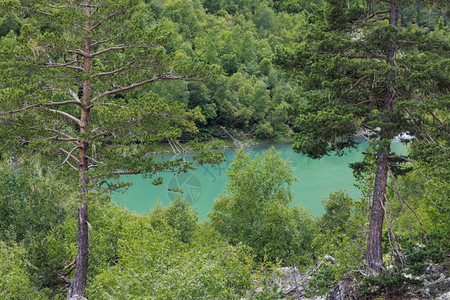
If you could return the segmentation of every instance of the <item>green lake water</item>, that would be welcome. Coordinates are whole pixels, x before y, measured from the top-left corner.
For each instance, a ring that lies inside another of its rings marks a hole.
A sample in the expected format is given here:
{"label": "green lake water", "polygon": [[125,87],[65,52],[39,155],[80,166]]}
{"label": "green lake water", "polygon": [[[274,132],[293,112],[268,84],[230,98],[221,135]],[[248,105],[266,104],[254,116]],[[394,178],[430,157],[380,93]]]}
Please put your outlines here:
{"label": "green lake water", "polygon": [[[161,173],[160,176],[164,178],[164,185],[155,186],[151,183],[154,178],[144,178],[139,175],[123,176],[122,180],[134,183],[125,193],[113,193],[113,200],[118,204],[132,211],[139,213],[149,212],[158,202],[167,207],[179,194],[167,191],[167,187],[172,188],[180,187],[185,192],[181,195],[197,210],[200,219],[207,219],[207,213],[211,211],[213,202],[219,194],[225,192],[227,180],[225,175],[227,167],[234,159],[237,149],[222,150],[227,161],[218,166],[214,167],[207,165],[198,167],[198,169],[185,174]],[[358,145],[358,149],[347,151],[343,157],[333,156],[326,156],[318,160],[312,159],[294,152],[289,144],[273,145],[277,151],[281,152],[284,159],[289,160],[294,168],[294,175],[301,181],[293,183],[292,187],[294,194],[293,205],[299,204],[308,207],[311,213],[317,217],[323,214],[321,199],[333,191],[344,188],[352,197],[360,197],[360,192],[354,185],[355,181],[348,165],[353,162],[362,161],[363,156],[361,152],[365,150],[367,143],[363,142]],[[245,151],[254,155],[270,148],[271,145],[249,147]],[[392,142],[392,151],[398,154],[405,154],[406,146],[398,142]],[[160,159],[171,159],[173,155],[164,155]]]}

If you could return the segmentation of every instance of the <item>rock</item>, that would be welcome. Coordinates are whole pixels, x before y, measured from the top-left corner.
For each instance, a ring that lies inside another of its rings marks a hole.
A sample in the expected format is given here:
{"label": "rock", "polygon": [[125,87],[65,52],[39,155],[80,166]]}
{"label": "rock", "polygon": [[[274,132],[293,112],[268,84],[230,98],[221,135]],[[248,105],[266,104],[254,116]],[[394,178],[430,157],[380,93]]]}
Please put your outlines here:
{"label": "rock", "polygon": [[344,274],[341,278],[339,282],[337,282],[328,295],[328,300],[338,300],[355,299],[359,299],[363,296],[358,292],[358,283],[356,279],[353,275],[349,274]]}
{"label": "rock", "polygon": [[448,292],[443,294],[436,298],[433,299],[435,300],[450,300],[450,291]]}
{"label": "rock", "polygon": [[450,276],[449,278],[445,278],[445,276],[443,273],[440,278],[437,280],[426,285],[425,288],[429,290],[431,294],[439,294],[443,292],[448,293],[450,292]]}
{"label": "rock", "polygon": [[87,298],[82,296],[80,296],[76,294],[77,295],[74,295],[70,297],[67,298],[67,300],[87,300]]}
{"label": "rock", "polygon": [[299,296],[303,295],[303,292],[309,281],[307,277],[310,277],[300,274],[299,270],[295,267],[283,267],[276,270],[280,275],[275,278],[275,283],[279,285],[284,297],[291,296],[295,296],[299,297]]}

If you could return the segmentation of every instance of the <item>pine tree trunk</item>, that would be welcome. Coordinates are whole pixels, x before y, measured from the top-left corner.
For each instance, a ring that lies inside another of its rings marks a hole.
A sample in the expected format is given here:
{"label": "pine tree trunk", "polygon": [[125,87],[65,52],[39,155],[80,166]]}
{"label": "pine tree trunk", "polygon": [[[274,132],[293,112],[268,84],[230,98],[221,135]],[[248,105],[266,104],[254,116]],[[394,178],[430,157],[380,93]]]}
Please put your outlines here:
{"label": "pine tree trunk", "polygon": [[[376,171],[370,225],[369,224],[368,242],[366,254],[366,260],[369,267],[376,271],[383,270],[382,247],[382,235],[383,223],[385,214],[384,205],[386,194],[387,181],[389,168],[390,142],[392,138],[392,129],[388,127],[381,129],[380,139],[381,145],[377,154]],[[394,74],[389,74],[386,78],[386,90],[383,102],[383,111],[388,112],[393,111],[395,94],[394,85]],[[392,26],[397,27],[399,7],[399,3],[391,3],[390,7],[389,24]],[[392,59],[395,55],[394,42],[390,36],[386,50],[387,63],[394,67]]]}
{"label": "pine tree trunk", "polygon": [[[88,205],[89,179],[86,172],[89,170],[88,159],[89,142],[83,139],[80,143],[79,148],[79,189],[78,196],[79,200],[78,207],[78,221],[77,244],[76,273],[68,293],[68,299],[76,295],[79,297],[84,297],[85,293],[87,278],[89,245],[88,232]],[[91,82],[90,78],[83,81],[83,94],[81,107],[80,126],[80,133],[85,135],[88,131],[90,112]],[[85,48],[84,64],[83,71],[89,73],[92,67],[92,42],[89,35],[84,38]],[[85,27],[88,32],[91,27],[90,19],[87,19]],[[89,14],[88,7],[85,11]]]}
{"label": "pine tree trunk", "polygon": [[369,267],[377,271],[383,269],[382,250],[382,232],[384,216],[385,213],[383,207],[386,193],[387,179],[389,164],[389,151],[381,151],[377,153],[377,165],[373,197],[371,218],[370,222],[368,240],[368,246],[366,255],[366,259]]}

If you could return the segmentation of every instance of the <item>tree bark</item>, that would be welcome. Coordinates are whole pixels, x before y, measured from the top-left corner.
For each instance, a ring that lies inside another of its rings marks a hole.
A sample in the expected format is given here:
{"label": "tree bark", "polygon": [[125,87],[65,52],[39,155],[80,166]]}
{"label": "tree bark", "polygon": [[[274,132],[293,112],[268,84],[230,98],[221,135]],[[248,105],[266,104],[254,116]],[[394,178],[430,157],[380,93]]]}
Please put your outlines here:
{"label": "tree bark", "polygon": [[[386,196],[387,181],[389,168],[390,142],[392,138],[392,129],[388,127],[386,128],[381,128],[380,139],[380,147],[377,154],[376,171],[370,224],[369,227],[367,251],[366,252],[366,260],[369,267],[375,271],[379,271],[383,269],[382,249],[382,233],[385,210],[383,209]],[[389,74],[386,78],[386,91],[383,100],[383,112],[391,112],[394,108],[395,89],[394,91],[394,74]],[[397,27],[399,7],[399,3],[390,3],[390,9],[389,22],[390,26]],[[394,42],[390,36],[386,50],[386,60],[389,65],[394,66],[392,59],[395,55],[395,49]],[[388,124],[387,116],[385,119]]]}
{"label": "tree bark", "polygon": [[[89,245],[88,232],[88,205],[89,179],[86,172],[89,170],[88,159],[88,153],[89,145],[88,141],[83,138],[79,144],[79,166],[78,219],[77,244],[76,273],[68,293],[68,299],[74,296],[84,297],[85,293],[87,278]],[[83,91],[81,107],[80,126],[80,133],[85,135],[88,131],[90,110],[91,82],[88,78],[83,81]],[[84,42],[85,44],[83,72],[87,73],[91,71],[92,65],[92,44],[91,37],[87,35]],[[89,17],[85,25],[85,29],[89,32],[91,24]],[[89,16],[89,7],[85,11]]]}
{"label": "tree bark", "polygon": [[377,164],[372,207],[371,218],[369,227],[368,244],[366,258],[369,267],[377,271],[383,269],[382,250],[382,232],[384,216],[384,211],[383,207],[386,193],[388,168],[389,168],[388,151],[379,151],[377,154]]}

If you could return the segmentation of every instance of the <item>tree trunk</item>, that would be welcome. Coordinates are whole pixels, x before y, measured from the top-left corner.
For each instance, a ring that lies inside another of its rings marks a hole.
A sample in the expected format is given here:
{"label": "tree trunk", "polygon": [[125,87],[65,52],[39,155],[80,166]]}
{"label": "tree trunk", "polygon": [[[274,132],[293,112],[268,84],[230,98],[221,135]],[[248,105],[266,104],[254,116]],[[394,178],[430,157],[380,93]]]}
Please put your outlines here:
{"label": "tree trunk", "polygon": [[[68,293],[68,299],[74,296],[84,297],[85,293],[87,278],[89,246],[88,239],[88,205],[89,179],[86,172],[89,170],[88,159],[88,155],[89,143],[84,138],[80,141],[79,148],[79,189],[78,196],[79,200],[78,207],[78,220],[77,243],[77,247],[76,270],[75,275]],[[80,133],[85,135],[88,131],[90,110],[89,106],[91,94],[91,80],[86,78],[83,82],[83,94],[81,107],[80,126]],[[90,35],[85,37],[85,51],[83,72],[90,73],[92,66],[92,43]],[[91,26],[89,18],[84,26],[89,33]],[[86,11],[89,16],[89,7]]]}
{"label": "tree trunk", "polygon": [[[368,266],[374,270],[379,271],[383,269],[382,250],[382,233],[384,217],[385,213],[384,206],[386,195],[387,180],[389,167],[390,143],[392,136],[392,132],[391,128],[381,128],[380,139],[380,147],[377,154],[376,171],[370,225],[369,224],[368,242],[366,254],[366,259]],[[394,100],[395,96],[394,83],[394,74],[389,74],[386,78],[386,90],[383,102],[383,111],[388,112],[394,110]],[[389,24],[392,26],[397,27],[399,7],[399,3],[391,3],[390,7]],[[394,42],[390,36],[386,50],[387,63],[394,67],[392,59],[395,55]],[[386,117],[386,122],[389,122]]]}
{"label": "tree trunk", "polygon": [[369,267],[377,271],[383,269],[382,250],[382,232],[384,216],[385,212],[383,207],[386,193],[387,180],[389,164],[389,148],[388,151],[381,151],[377,153],[377,165],[374,189],[371,218],[369,228],[368,245],[366,259]]}

